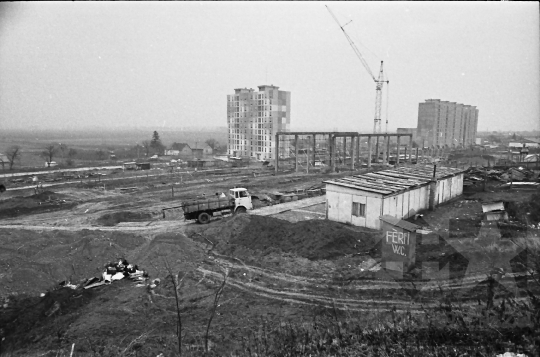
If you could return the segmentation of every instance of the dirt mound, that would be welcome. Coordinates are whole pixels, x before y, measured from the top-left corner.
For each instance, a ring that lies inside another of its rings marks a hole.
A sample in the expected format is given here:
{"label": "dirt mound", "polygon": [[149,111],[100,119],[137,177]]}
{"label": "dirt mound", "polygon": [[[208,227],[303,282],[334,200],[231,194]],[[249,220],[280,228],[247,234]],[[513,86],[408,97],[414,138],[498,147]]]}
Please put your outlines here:
{"label": "dirt mound", "polygon": [[379,232],[359,232],[337,222],[318,220],[293,223],[275,218],[252,215],[241,215],[233,218],[223,226],[220,235],[226,241],[220,240],[216,248],[223,254],[233,255],[239,246],[262,252],[268,254],[276,250],[293,254],[313,260],[332,259],[345,255],[362,252],[370,249],[375,243]]}
{"label": "dirt mound", "polygon": [[[17,349],[44,339],[52,340],[48,343],[60,338],[51,332],[51,321],[59,318],[60,315],[67,315],[78,310],[89,302],[96,293],[93,289],[85,290],[81,289],[75,290],[68,288],[59,288],[49,292],[44,297],[15,297],[5,300],[5,308],[0,308],[0,326],[2,326],[1,337],[6,339],[2,350],[6,351],[13,348]],[[58,327],[59,323],[55,323],[58,330],[53,332],[62,333]],[[66,325],[67,321],[62,321],[62,325]]]}
{"label": "dirt mound", "polygon": [[134,257],[133,258],[140,266],[144,266],[151,276],[161,276],[166,274],[165,260],[169,263],[170,267],[176,272],[181,271],[188,271],[194,269],[197,264],[204,259],[203,251],[191,240],[187,238],[184,234],[178,233],[167,233],[158,235]]}
{"label": "dirt mound", "polygon": [[129,253],[146,242],[144,238],[135,234],[116,232],[105,232],[85,230],[79,232],[61,231],[30,231],[1,229],[0,234],[3,238],[0,250],[0,297],[15,293],[27,293],[37,295],[64,280],[76,281],[101,274],[104,264],[124,257],[131,261]]}
{"label": "dirt mound", "polygon": [[116,225],[121,222],[132,222],[147,221],[152,219],[152,214],[145,212],[140,212],[122,211],[120,212],[108,213],[103,215],[97,219],[97,223],[104,226],[112,226]]}
{"label": "dirt mound", "polygon": [[41,193],[25,197],[20,196],[9,198],[0,202],[0,218],[9,217],[15,217],[21,215],[38,213],[52,211],[69,209],[77,205],[78,202],[69,201],[67,196],[55,193],[51,191],[46,191]]}

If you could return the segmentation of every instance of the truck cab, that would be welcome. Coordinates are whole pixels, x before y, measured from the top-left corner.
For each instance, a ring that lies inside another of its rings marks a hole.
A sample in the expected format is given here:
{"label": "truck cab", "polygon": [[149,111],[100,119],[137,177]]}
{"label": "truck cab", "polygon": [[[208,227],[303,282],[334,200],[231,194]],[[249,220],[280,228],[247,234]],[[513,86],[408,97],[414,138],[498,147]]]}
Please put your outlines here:
{"label": "truck cab", "polygon": [[248,210],[252,210],[253,208],[251,197],[248,192],[247,189],[243,188],[233,188],[235,189],[230,189],[229,194],[234,198],[235,206],[235,212],[244,212]]}

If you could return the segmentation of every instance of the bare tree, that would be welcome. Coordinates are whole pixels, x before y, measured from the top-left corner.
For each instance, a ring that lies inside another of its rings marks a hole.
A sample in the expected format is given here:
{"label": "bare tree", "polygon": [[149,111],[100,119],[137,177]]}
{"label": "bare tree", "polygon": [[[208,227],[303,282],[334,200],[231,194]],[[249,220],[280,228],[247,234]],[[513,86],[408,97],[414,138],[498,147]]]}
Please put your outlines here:
{"label": "bare tree", "polygon": [[183,280],[188,273],[184,273],[183,277],[179,281],[179,274],[175,277],[171,268],[166,258],[165,257],[165,262],[166,268],[169,274],[169,276],[173,285],[175,296],[176,301],[177,323],[177,335],[178,343],[179,357],[182,353],[182,322],[180,312],[180,307],[179,303],[178,290],[182,284]]}
{"label": "bare tree", "polygon": [[6,151],[6,155],[9,163],[9,168],[11,171],[15,163],[15,161],[19,160],[21,155],[20,147],[16,145],[13,146],[12,146]]}
{"label": "bare tree", "polygon": [[106,154],[103,150],[99,149],[96,152],[96,156],[98,160],[102,160],[106,158]]}
{"label": "bare tree", "polygon": [[142,144],[143,149],[145,153],[145,156],[149,156],[150,153],[152,149],[151,143],[148,141],[143,141]]}
{"label": "bare tree", "polygon": [[218,141],[212,138],[211,139],[207,139],[205,142],[208,146],[212,148],[213,151],[218,147],[219,143]]}
{"label": "bare tree", "polygon": [[229,276],[229,271],[226,267],[223,273],[223,280],[221,284],[217,290],[214,299],[213,304],[211,308],[211,313],[207,324],[205,336],[205,351],[209,353],[209,348],[208,344],[209,340],[209,334],[211,323],[215,315],[217,308],[219,305],[219,301],[223,293],[227,280],[228,274]]}
{"label": "bare tree", "polygon": [[52,162],[53,159],[57,152],[57,148],[55,144],[51,144],[47,145],[40,155],[43,158],[49,163]]}
{"label": "bare tree", "polygon": [[62,157],[64,160],[66,153],[68,153],[69,149],[67,145],[65,144],[59,144],[59,149],[62,154]]}

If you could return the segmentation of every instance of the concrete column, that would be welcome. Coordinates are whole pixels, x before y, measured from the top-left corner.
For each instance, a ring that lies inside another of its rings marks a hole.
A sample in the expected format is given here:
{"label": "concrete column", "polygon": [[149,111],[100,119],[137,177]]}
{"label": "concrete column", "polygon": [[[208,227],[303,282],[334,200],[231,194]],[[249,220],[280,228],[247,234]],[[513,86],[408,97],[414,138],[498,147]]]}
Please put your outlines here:
{"label": "concrete column", "polygon": [[[397,135],[397,141],[396,158],[396,165],[399,166],[400,162],[400,150],[401,136],[399,135]],[[406,157],[406,149],[405,151],[405,159]]]}
{"label": "concrete column", "polygon": [[332,150],[333,152],[332,143],[332,134],[329,134],[328,143],[328,151],[327,149],[328,155],[328,166],[331,168],[333,164],[332,161],[333,157],[332,157],[333,155]]}
{"label": "concrete column", "polygon": [[377,162],[379,158],[379,136],[376,136],[375,152],[376,160]]}
{"label": "concrete column", "polygon": [[389,161],[391,150],[390,149],[390,142],[391,137],[389,134],[386,139],[387,141],[386,159],[387,164]]}
{"label": "concrete column", "polygon": [[355,138],[353,135],[351,138],[351,171],[354,171],[355,163]]}
{"label": "concrete column", "polygon": [[306,162],[306,173],[309,174],[310,158],[310,138],[308,135],[307,140],[307,145]]}
{"label": "concrete column", "polygon": [[332,164],[331,168],[332,172],[335,172],[336,164],[336,137],[334,136],[333,135],[331,139],[332,153],[332,158],[331,160]]}
{"label": "concrete column", "polygon": [[347,141],[346,139],[348,138],[344,137],[343,138],[343,164],[344,166],[346,164],[345,160],[346,162],[346,150],[347,144],[346,146]]}
{"label": "concrete column", "polygon": [[295,172],[298,172],[299,168],[298,157],[298,135],[295,135]]}
{"label": "concrete column", "polygon": [[421,158],[424,159],[424,147],[422,147],[421,152]]}
{"label": "concrete column", "polygon": [[[408,162],[407,157],[408,152],[407,147],[408,146],[405,146],[404,151],[404,158],[403,162]],[[409,155],[412,155],[412,153],[409,153]]]}
{"label": "concrete column", "polygon": [[275,158],[275,172],[277,175],[278,171],[279,153],[279,134],[276,133],[275,138],[275,154],[274,152]]}
{"label": "concrete column", "polygon": [[356,136],[356,143],[357,161],[357,167],[360,168],[361,168],[360,150],[360,136]]}
{"label": "concrete column", "polygon": [[384,135],[383,137],[382,135],[381,153],[382,154],[381,163],[384,164],[387,162],[386,159],[386,135]]}
{"label": "concrete column", "polygon": [[312,156],[313,161],[312,163],[313,167],[315,167],[316,155],[316,136],[314,133],[313,138],[313,158]]}
{"label": "concrete column", "polygon": [[416,151],[416,164],[418,164],[418,159],[419,155],[418,154],[419,149],[417,146]]}
{"label": "concrete column", "polygon": [[408,147],[409,157],[408,161],[410,165],[412,162],[412,136],[410,136],[409,138]]}
{"label": "concrete column", "polygon": [[367,141],[368,149],[367,166],[368,170],[369,169],[371,168],[372,150],[371,144],[372,142],[372,137],[370,136],[368,136],[368,143]]}

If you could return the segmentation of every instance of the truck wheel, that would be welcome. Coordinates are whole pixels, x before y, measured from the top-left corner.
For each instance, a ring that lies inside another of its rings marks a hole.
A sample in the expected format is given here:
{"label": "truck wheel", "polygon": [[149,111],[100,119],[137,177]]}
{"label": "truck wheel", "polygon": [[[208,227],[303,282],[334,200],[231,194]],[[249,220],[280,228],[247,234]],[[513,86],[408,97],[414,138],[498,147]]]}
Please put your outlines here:
{"label": "truck wheel", "polygon": [[198,218],[198,222],[202,224],[206,224],[210,222],[210,215],[208,213],[204,212],[203,212],[199,214]]}
{"label": "truck wheel", "polygon": [[247,211],[245,207],[238,207],[235,212],[235,214],[245,214]]}

